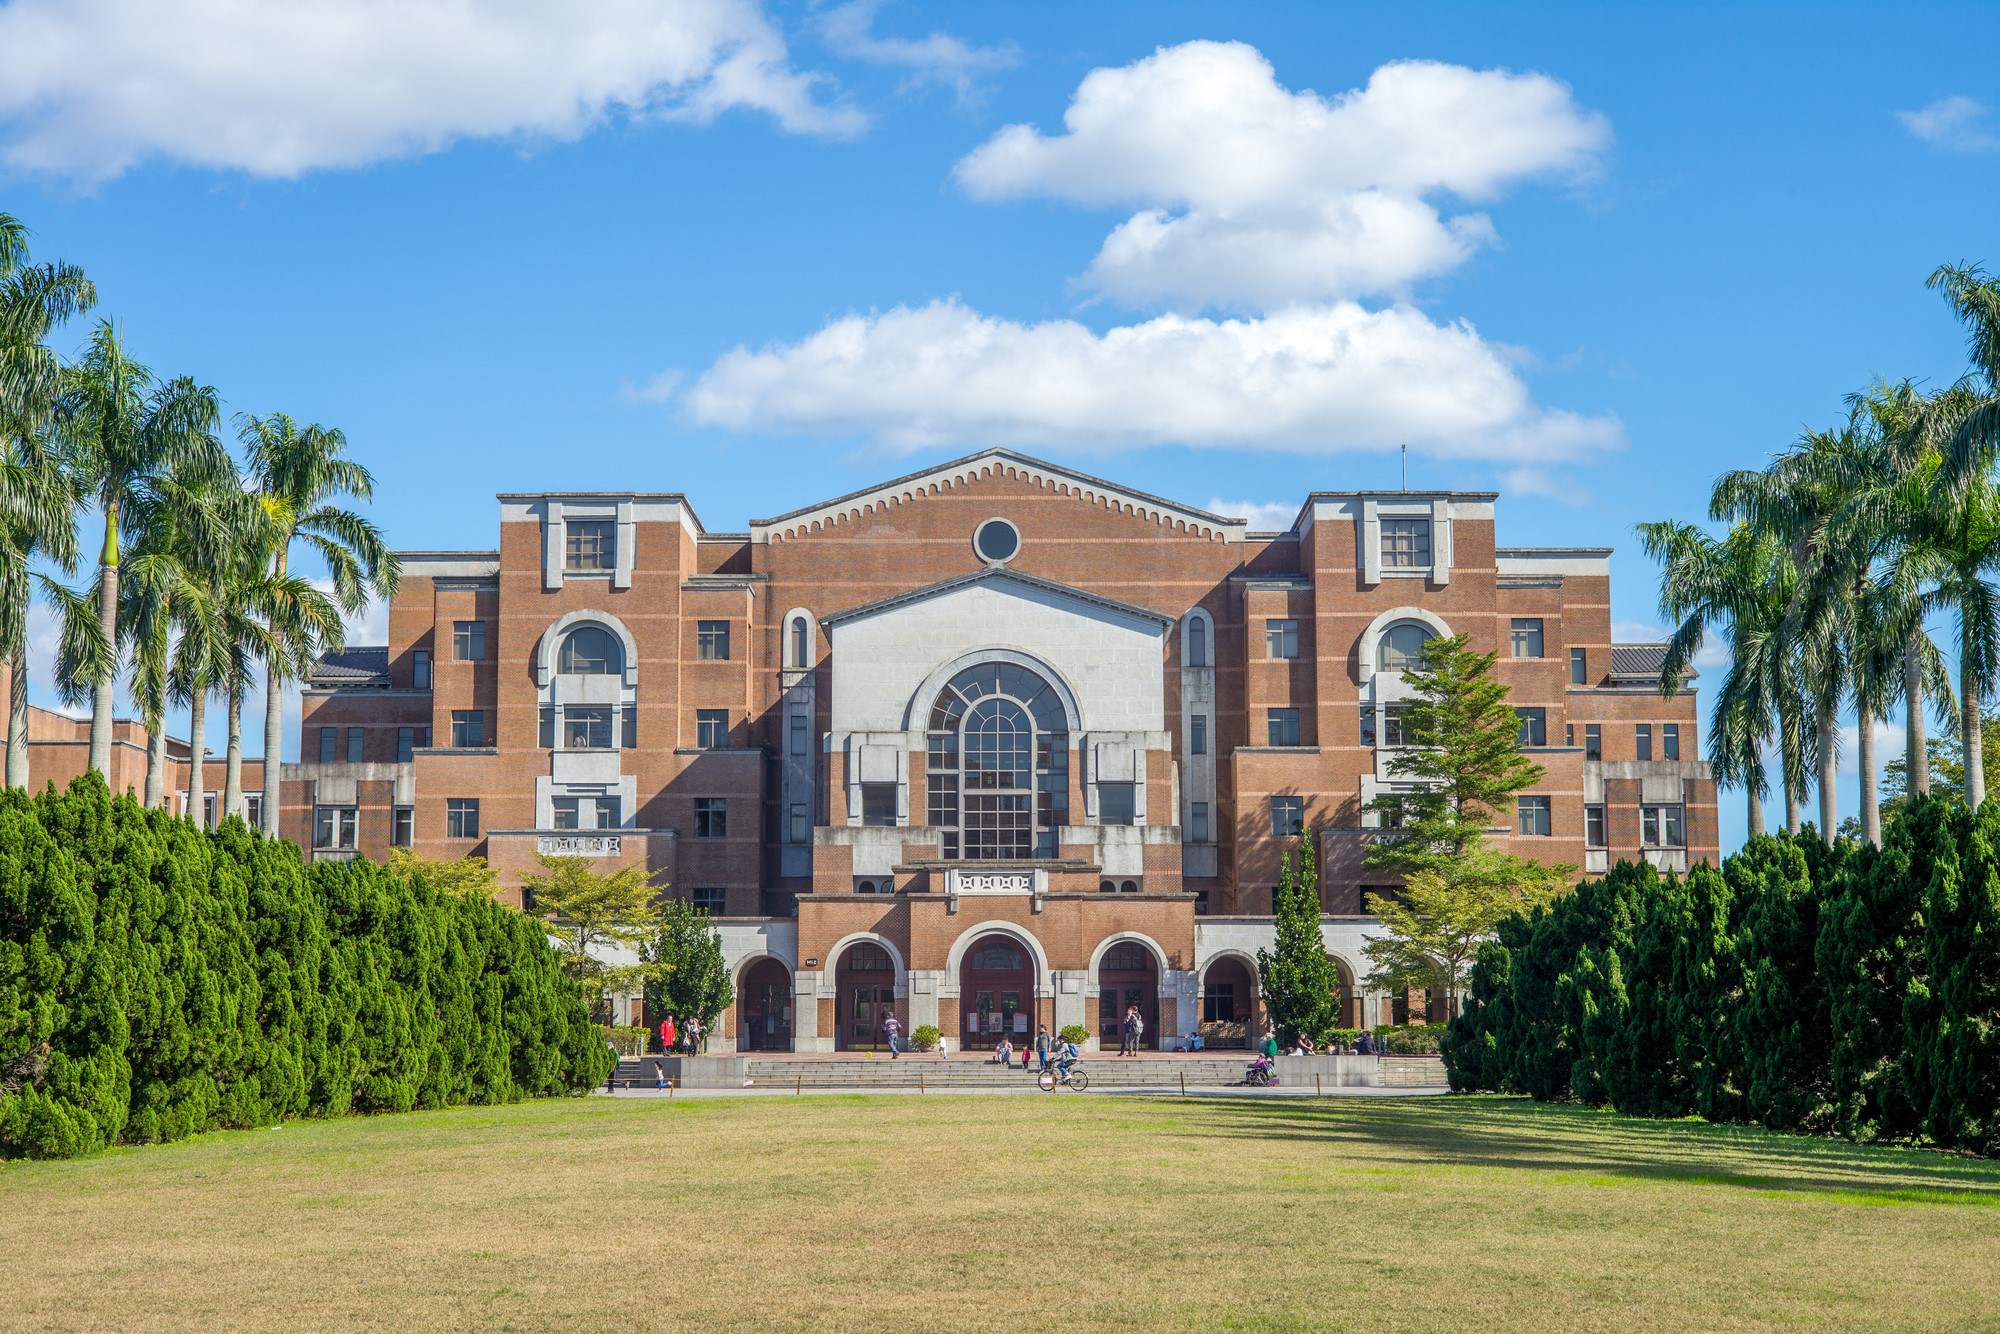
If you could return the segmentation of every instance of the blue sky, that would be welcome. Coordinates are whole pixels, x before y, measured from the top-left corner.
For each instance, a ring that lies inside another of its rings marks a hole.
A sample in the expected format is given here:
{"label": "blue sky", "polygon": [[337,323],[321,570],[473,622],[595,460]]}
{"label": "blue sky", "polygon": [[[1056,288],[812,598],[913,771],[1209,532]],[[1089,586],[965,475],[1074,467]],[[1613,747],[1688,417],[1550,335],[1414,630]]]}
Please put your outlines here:
{"label": "blue sky", "polygon": [[[1412,441],[1412,484],[1501,489],[1503,542],[1617,545],[1615,617],[1636,637],[1655,621],[1653,573],[1630,537],[1636,521],[1700,514],[1715,473],[1759,461],[1876,374],[1950,380],[1964,368],[1961,335],[1922,280],[1941,261],[1998,263],[2000,9],[1962,7],[1179,5],[847,6],[610,0],[586,18],[523,17],[522,6],[315,0],[285,6],[14,0],[0,6],[0,206],[35,228],[36,255],[81,263],[142,360],[216,385],[234,412],[277,410],[342,427],[381,485],[374,515],[404,548],[491,545],[499,490],[597,486],[684,490],[721,530],[984,444],[1009,443],[1202,505],[1293,507],[1306,489],[1394,485],[1398,440]],[[1724,800],[1725,844],[1741,838],[1740,802]]]}

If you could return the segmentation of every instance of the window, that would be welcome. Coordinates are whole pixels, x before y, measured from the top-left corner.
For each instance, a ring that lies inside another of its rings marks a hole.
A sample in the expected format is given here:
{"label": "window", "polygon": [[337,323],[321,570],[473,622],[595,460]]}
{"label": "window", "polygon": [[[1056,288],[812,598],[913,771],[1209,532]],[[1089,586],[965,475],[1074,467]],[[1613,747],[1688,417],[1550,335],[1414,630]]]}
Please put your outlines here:
{"label": "window", "polygon": [[1274,747],[1295,747],[1300,745],[1300,727],[1299,710],[1295,708],[1272,708],[1267,711],[1267,744]]}
{"label": "window", "polygon": [[788,810],[787,841],[795,846],[810,841],[807,807],[804,803],[791,803]]}
{"label": "window", "polygon": [[1606,837],[1605,806],[1601,804],[1590,804],[1585,806],[1585,823],[1586,847],[1596,849],[1606,848],[1607,844]]}
{"label": "window", "polygon": [[994,518],[981,523],[975,533],[974,543],[976,551],[983,560],[993,564],[1002,564],[1012,559],[1018,552],[1020,545],[1020,536],[1014,525],[1004,519]]}
{"label": "window", "polygon": [[262,805],[262,799],[261,794],[246,794],[244,798],[246,822],[254,829],[261,827]]}
{"label": "window", "polygon": [[203,797],[203,808],[202,827],[211,829],[216,827],[215,812],[215,797],[211,794]]}
{"label": "window", "polygon": [[1650,761],[1652,757],[1652,730],[1650,724],[1638,724],[1635,728],[1635,758],[1641,761]]}
{"label": "window", "polygon": [[1517,744],[1521,747],[1546,747],[1546,709],[1538,707],[1516,707],[1515,712],[1519,721]]}
{"label": "window", "polygon": [[1569,652],[1569,680],[1571,685],[1585,685],[1587,678],[1587,659],[1586,650],[1582,648],[1571,648]]}
{"label": "window", "polygon": [[806,618],[796,616],[791,623],[791,665],[796,668],[803,668],[809,666],[811,661],[810,630]]}
{"label": "window", "polygon": [[484,621],[455,621],[454,630],[454,657],[461,661],[484,661],[486,654],[486,627]]}
{"label": "window", "polygon": [[576,750],[606,750],[612,748],[612,728],[613,708],[608,705],[565,705],[560,710],[560,735],[562,748]]}
{"label": "window", "polygon": [[337,850],[351,850],[357,846],[358,811],[356,807],[315,807],[314,847],[318,849]]}
{"label": "window", "polygon": [[408,726],[397,728],[396,759],[397,763],[408,763],[412,761],[416,742],[416,728]]}
{"label": "window", "polygon": [[699,838],[722,838],[727,836],[727,804],[724,798],[696,798],[694,802],[694,837]]}
{"label": "window", "polygon": [[615,795],[601,795],[594,798],[597,829],[615,829],[622,826],[622,799]]}
{"label": "window", "polygon": [[1037,673],[1017,664],[986,662],[963,669],[944,685],[934,699],[927,727],[927,823],[938,829],[942,855],[948,859],[1055,857],[1059,829],[1067,823],[1070,755],[1067,718],[1059,696]]}
{"label": "window", "polygon": [[1431,524],[1427,518],[1385,518],[1380,521],[1382,567],[1389,569],[1427,569],[1432,565]]}
{"label": "window", "polygon": [[539,728],[539,745],[543,748],[555,748],[555,738],[557,709],[553,706],[545,706],[540,707]]}
{"label": "window", "polygon": [[429,690],[433,688],[432,654],[430,650],[418,649],[412,652],[413,688],[420,690]]}
{"label": "window", "polygon": [[624,670],[622,646],[615,635],[604,626],[584,625],[571,630],[562,641],[558,656],[557,672],[567,675],[618,675]]}
{"label": "window", "polygon": [[1364,704],[1359,707],[1359,736],[1361,746],[1372,747],[1377,744],[1376,707],[1372,704]]}
{"label": "window", "polygon": [[552,825],[557,830],[576,830],[580,828],[580,799],[573,796],[552,797]]}
{"label": "window", "polygon": [[1128,782],[1098,783],[1100,825],[1130,826],[1134,823],[1136,784]]}
{"label": "window", "polygon": [[1434,636],[1429,626],[1413,622],[1400,622],[1389,627],[1384,631],[1378,645],[1376,666],[1380,671],[1403,671],[1419,664],[1425,646]]}
{"label": "window", "polygon": [[565,570],[571,572],[590,573],[612,571],[615,562],[616,523],[608,520],[568,520],[565,524]]}
{"label": "window", "polygon": [[320,727],[319,732],[319,762],[324,763],[334,763],[337,757],[337,729],[332,727]]}
{"label": "window", "polygon": [[806,714],[799,712],[789,716],[789,753],[794,756],[803,757],[809,753],[809,721]]}
{"label": "window", "polygon": [[876,827],[894,827],[897,823],[898,785],[892,782],[861,783],[862,825]]}
{"label": "window", "polygon": [[1645,805],[1641,806],[1642,842],[1649,847],[1681,848],[1685,846],[1683,819],[1684,807],[1677,805]]}
{"label": "window", "polygon": [[1404,720],[1405,706],[1395,705],[1386,705],[1383,711],[1383,724],[1381,746],[1387,748],[1399,748],[1408,744]]}
{"label": "window", "polygon": [[1272,659],[1296,659],[1298,655],[1298,622],[1293,619],[1268,619],[1266,623],[1267,645],[1267,656]]}
{"label": "window", "polygon": [[1299,836],[1303,833],[1304,798],[1300,796],[1272,796],[1269,801],[1273,836],[1288,837]]}
{"label": "window", "polygon": [[730,622],[704,620],[697,623],[697,657],[701,660],[719,661],[730,659]]}
{"label": "window", "polygon": [[1678,724],[1662,724],[1662,755],[1665,760],[1676,761],[1680,759],[1679,744],[1679,731]]}
{"label": "window", "polygon": [[479,834],[479,799],[454,798],[447,800],[447,824],[446,837],[451,838],[477,838]]}
{"label": "window", "polygon": [[1517,829],[1520,835],[1546,837],[1552,834],[1551,798],[1545,795],[1537,796],[1523,795],[1517,797]]}
{"label": "window", "polygon": [[1203,1023],[1231,1023],[1235,1021],[1236,1015],[1233,983],[1223,982],[1211,982],[1204,988],[1203,1001]]}
{"label": "window", "polygon": [[1539,618],[1514,618],[1511,623],[1512,633],[1512,656],[1516,658],[1543,658],[1543,620]]}
{"label": "window", "polygon": [[688,901],[695,910],[709,916],[719,916],[724,914],[726,907],[726,891],[720,888],[696,888],[688,892]]}
{"label": "window", "polygon": [[1567,748],[1575,746],[1575,731],[1574,724],[1565,723],[1564,744]]}
{"label": "window", "polygon": [[414,810],[408,806],[396,806],[392,812],[392,846],[410,847],[413,842]]}
{"label": "window", "polygon": [[349,727],[346,731],[346,756],[348,763],[363,763],[364,749],[364,729],[360,727]]}
{"label": "window", "polygon": [[452,746],[456,748],[477,748],[486,745],[484,715],[482,710],[453,710],[452,715]]}
{"label": "window", "polygon": [[1584,756],[1587,761],[1602,760],[1601,724],[1591,723],[1585,725]]}
{"label": "window", "polygon": [[1202,714],[1196,714],[1191,716],[1190,751],[1191,755],[1204,755],[1208,753],[1208,717]]}
{"label": "window", "polygon": [[621,746],[626,749],[635,749],[638,744],[638,723],[637,706],[633,704],[622,705]]}
{"label": "window", "polygon": [[1200,844],[1210,843],[1209,802],[1195,802],[1191,804],[1190,829],[1190,841]]}
{"label": "window", "polygon": [[720,749],[728,746],[729,723],[727,710],[709,709],[697,709],[697,745],[703,749]]}
{"label": "window", "polygon": [[1208,623],[1207,618],[1198,616],[1189,621],[1187,636],[1187,667],[1210,667]]}

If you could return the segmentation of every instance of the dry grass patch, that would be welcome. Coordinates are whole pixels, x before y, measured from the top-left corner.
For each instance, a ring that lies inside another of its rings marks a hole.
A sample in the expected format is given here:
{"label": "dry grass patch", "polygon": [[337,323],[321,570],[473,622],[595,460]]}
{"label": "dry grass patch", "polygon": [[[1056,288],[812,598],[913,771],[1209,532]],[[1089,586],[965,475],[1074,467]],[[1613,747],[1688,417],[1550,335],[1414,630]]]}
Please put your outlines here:
{"label": "dry grass patch", "polygon": [[1183,1100],[1086,1097],[864,1096],[654,1101],[594,1099],[289,1126],[66,1163],[0,1165],[0,1278],[11,1329],[757,1327],[787,1329],[1369,1329],[2000,1328],[2000,1166],[1685,1123],[1647,1123],[1502,1099]]}

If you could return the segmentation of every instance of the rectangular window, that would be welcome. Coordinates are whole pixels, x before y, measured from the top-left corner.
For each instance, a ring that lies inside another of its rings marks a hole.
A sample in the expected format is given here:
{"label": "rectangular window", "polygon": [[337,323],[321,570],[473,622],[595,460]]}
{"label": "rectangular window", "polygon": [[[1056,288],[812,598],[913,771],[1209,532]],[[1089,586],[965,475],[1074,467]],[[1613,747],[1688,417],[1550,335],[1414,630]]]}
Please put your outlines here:
{"label": "rectangular window", "polygon": [[212,829],[216,827],[215,812],[215,796],[206,794],[203,799],[203,808],[202,827]]}
{"label": "rectangular window", "polygon": [[1571,685],[1585,685],[1587,680],[1587,657],[1586,650],[1582,648],[1571,648],[1569,652],[1569,680]]}
{"label": "rectangular window", "polygon": [[1294,619],[1266,619],[1267,643],[1267,656],[1272,659],[1295,659],[1299,656],[1298,637],[1298,622]]}
{"label": "rectangular window", "polygon": [[1405,734],[1403,706],[1385,705],[1383,712],[1383,724],[1381,746],[1388,748],[1398,748],[1408,744]]}
{"label": "rectangular window", "polygon": [[1548,837],[1552,832],[1551,798],[1545,795],[1539,796],[1522,795],[1517,797],[1517,829],[1519,834],[1526,836]]}
{"label": "rectangular window", "polygon": [[702,749],[718,749],[726,747],[728,743],[729,723],[727,710],[697,709],[697,746]]}
{"label": "rectangular window", "polygon": [[1521,747],[1546,747],[1546,709],[1538,707],[1517,707],[1515,711],[1519,720],[1519,729],[1517,744]]}
{"label": "rectangular window", "polygon": [[697,623],[697,657],[701,660],[728,660],[730,656],[730,622],[704,620]]}
{"label": "rectangular window", "polygon": [[638,721],[637,708],[635,704],[622,705],[621,746],[625,749],[635,749],[638,744]]}
{"label": "rectangular window", "polygon": [[552,797],[552,827],[559,830],[577,830],[580,826],[580,799],[572,796]]}
{"label": "rectangular window", "polygon": [[547,704],[539,709],[539,747],[553,749],[555,744],[557,708]]}
{"label": "rectangular window", "polygon": [[1638,724],[1635,728],[1635,756],[1637,760],[1649,762],[1652,758],[1652,729],[1650,724]]}
{"label": "rectangular window", "polygon": [[1605,806],[1601,804],[1590,804],[1585,806],[1585,822],[1586,844],[1587,848],[1600,849],[1607,847],[1606,837]]}
{"label": "rectangular window", "polygon": [[1292,837],[1301,835],[1303,831],[1304,801],[1303,796],[1272,796],[1270,800],[1270,810],[1273,835],[1279,837]]}
{"label": "rectangular window", "polygon": [[1131,826],[1135,819],[1135,784],[1127,782],[1098,783],[1100,825]]}
{"label": "rectangular window", "polygon": [[344,807],[316,807],[314,848],[330,850],[351,850],[357,846],[358,808]]}
{"label": "rectangular window", "polygon": [[1680,848],[1685,846],[1683,821],[1684,807],[1677,805],[1645,805],[1641,807],[1642,841],[1648,847]]}
{"label": "rectangular window", "polygon": [[617,796],[596,796],[594,800],[596,829],[616,829],[622,826],[622,799]]}
{"label": "rectangular window", "polygon": [[1680,759],[1679,744],[1679,731],[1678,724],[1662,724],[1662,755],[1665,760],[1676,761]]}
{"label": "rectangular window", "polygon": [[1191,715],[1190,751],[1191,755],[1204,755],[1208,753],[1208,717],[1202,714]]}
{"label": "rectangular window", "polygon": [[1512,656],[1516,658],[1527,658],[1538,659],[1543,657],[1543,620],[1539,618],[1512,618]]}
{"label": "rectangular window", "polygon": [[1207,844],[1210,840],[1209,802],[1192,802],[1191,806],[1190,829],[1190,841],[1199,844]]}
{"label": "rectangular window", "polygon": [[460,661],[481,661],[485,660],[486,628],[484,621],[459,621],[454,623],[454,658]]}
{"label": "rectangular window", "polygon": [[397,763],[408,763],[412,761],[415,744],[416,728],[408,726],[397,728],[396,759]]}
{"label": "rectangular window", "polygon": [[1360,744],[1365,747],[1372,747],[1377,744],[1376,707],[1372,704],[1364,704],[1359,707],[1359,732]]}
{"label": "rectangular window", "polygon": [[1587,761],[1602,760],[1601,725],[1595,723],[1585,724],[1584,756]]}
{"label": "rectangular window", "polygon": [[447,838],[471,839],[479,836],[479,799],[454,798],[447,800]]}
{"label": "rectangular window", "polygon": [[456,748],[478,748],[486,745],[484,714],[483,710],[453,710],[452,715],[452,746]]}
{"label": "rectangular window", "polygon": [[414,808],[407,806],[397,806],[392,809],[392,846],[411,847],[413,842]]}
{"label": "rectangular window", "polygon": [[724,914],[726,905],[726,891],[720,888],[696,888],[689,891],[688,898],[690,905],[697,911],[709,916],[719,916]]}
{"label": "rectangular window", "polygon": [[319,762],[324,763],[334,763],[337,757],[337,729],[332,727],[320,727],[319,732]]}
{"label": "rectangular window", "polygon": [[891,827],[897,824],[897,805],[898,785],[887,781],[861,784],[862,812],[862,823],[867,826],[882,827]]}
{"label": "rectangular window", "polygon": [[1300,745],[1300,721],[1298,708],[1272,708],[1267,711],[1267,744],[1274,747],[1295,747]]}
{"label": "rectangular window", "polygon": [[412,651],[413,688],[420,690],[429,690],[433,688],[432,653],[426,649],[418,649]]}
{"label": "rectangular window", "polygon": [[1236,1015],[1233,983],[1223,982],[1211,982],[1204,988],[1203,1001],[1204,1010],[1203,1021],[1210,1023],[1234,1023]]}
{"label": "rectangular window", "polygon": [[788,730],[789,734],[788,745],[789,754],[795,757],[802,757],[808,754],[809,733],[808,718],[804,713],[794,713],[789,716]]}
{"label": "rectangular window", "polygon": [[246,821],[253,829],[261,828],[262,804],[261,794],[246,794],[244,798],[245,803]]}
{"label": "rectangular window", "polygon": [[364,747],[364,730],[360,727],[349,727],[346,732],[346,750],[348,763],[363,763]]}
{"label": "rectangular window", "polygon": [[727,836],[726,800],[719,798],[696,798],[694,802],[694,836],[698,838],[723,838]]}
{"label": "rectangular window", "polygon": [[593,573],[613,570],[615,561],[616,523],[608,520],[567,520],[565,524],[565,569],[570,572]]}
{"label": "rectangular window", "polygon": [[1205,618],[1197,617],[1189,621],[1187,637],[1187,666],[1193,668],[1204,668],[1211,665],[1209,659],[1207,622]]}
{"label": "rectangular window", "polygon": [[613,708],[608,705],[567,705],[562,708],[560,733],[562,748],[578,750],[607,750],[612,748],[612,730]]}
{"label": "rectangular window", "polygon": [[1382,566],[1386,569],[1428,569],[1432,564],[1431,523],[1428,518],[1384,518],[1380,520]]}
{"label": "rectangular window", "polygon": [[788,810],[787,841],[795,845],[801,845],[810,841],[807,807],[804,803],[791,803]]}

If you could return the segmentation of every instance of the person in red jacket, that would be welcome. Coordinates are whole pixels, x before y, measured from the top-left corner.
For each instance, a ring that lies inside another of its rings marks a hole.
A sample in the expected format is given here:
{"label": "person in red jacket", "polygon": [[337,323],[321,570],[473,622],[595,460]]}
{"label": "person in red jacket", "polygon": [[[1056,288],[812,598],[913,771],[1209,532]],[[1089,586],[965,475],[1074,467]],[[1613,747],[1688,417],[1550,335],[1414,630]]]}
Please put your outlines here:
{"label": "person in red jacket", "polygon": [[659,1027],[659,1033],[662,1053],[672,1053],[675,1049],[677,1033],[673,1017],[669,1014],[663,1018]]}

